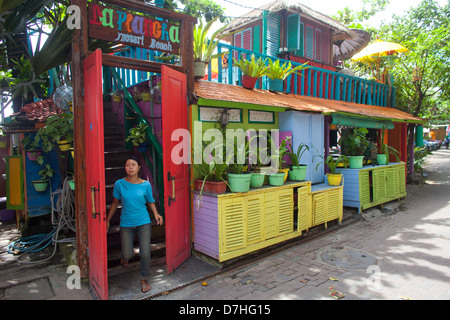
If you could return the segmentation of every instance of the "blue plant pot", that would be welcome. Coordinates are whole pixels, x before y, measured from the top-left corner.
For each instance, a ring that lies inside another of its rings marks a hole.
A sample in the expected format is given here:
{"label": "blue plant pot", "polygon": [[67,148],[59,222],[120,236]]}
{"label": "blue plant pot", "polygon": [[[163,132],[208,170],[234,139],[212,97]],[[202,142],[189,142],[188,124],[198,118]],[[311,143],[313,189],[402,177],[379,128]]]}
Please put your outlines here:
{"label": "blue plant pot", "polygon": [[268,90],[271,91],[279,92],[283,92],[283,80],[281,80],[275,79],[277,80],[271,79],[269,77],[268,82]]}

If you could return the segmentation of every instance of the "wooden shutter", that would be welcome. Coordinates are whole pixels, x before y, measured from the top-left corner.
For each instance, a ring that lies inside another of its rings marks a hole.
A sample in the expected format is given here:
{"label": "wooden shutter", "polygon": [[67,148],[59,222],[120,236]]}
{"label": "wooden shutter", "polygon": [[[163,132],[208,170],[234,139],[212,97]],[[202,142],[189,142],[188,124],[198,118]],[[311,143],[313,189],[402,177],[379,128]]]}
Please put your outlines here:
{"label": "wooden shutter", "polygon": [[243,36],[242,37],[242,48],[248,50],[252,50],[252,29],[250,28],[251,29],[247,29],[242,32]]}
{"label": "wooden shutter", "polygon": [[315,32],[315,60],[318,61],[322,61],[322,31],[318,29],[316,29]]}
{"label": "wooden shutter", "polygon": [[299,45],[299,49],[297,53],[298,55],[303,56],[304,56],[305,39],[304,28],[304,24],[302,23],[300,23],[300,36]]}
{"label": "wooden shutter", "polygon": [[330,57],[331,49],[330,44],[331,46],[330,39],[330,32],[331,31],[327,30],[322,33],[322,62],[326,63],[327,64],[332,64],[332,61],[330,61]]}
{"label": "wooden shutter", "polygon": [[307,25],[306,27],[305,34],[305,56],[311,59],[314,59],[314,28],[310,26]]}
{"label": "wooden shutter", "polygon": [[298,188],[298,231],[300,232],[309,229],[312,225],[311,212],[310,207],[310,203],[309,188],[307,187]]}
{"label": "wooden shutter", "polygon": [[259,53],[261,53],[261,49],[260,44],[261,43],[260,39],[261,35],[260,30],[260,26],[258,25],[253,28],[253,47],[252,51]]}
{"label": "wooden shutter", "polygon": [[244,207],[243,198],[237,198],[235,199],[227,199],[222,201],[221,215],[220,213],[221,219],[220,241],[219,246],[221,254],[243,248],[246,246],[245,237],[246,239],[245,230]]}
{"label": "wooden shutter", "polygon": [[264,194],[256,194],[258,195],[248,196],[247,201],[247,245],[253,244],[262,241],[263,233],[262,225],[262,221],[264,209],[263,203],[264,199]]}
{"label": "wooden shutter", "polygon": [[289,15],[287,18],[287,47],[288,51],[296,50],[296,51],[300,49],[300,17],[297,13],[293,15]]}
{"label": "wooden shutter", "polygon": [[279,32],[280,34],[279,25],[279,16],[275,14],[272,14],[267,17],[267,42],[266,46],[267,48],[267,52],[266,54],[270,56],[277,57],[277,55],[279,51],[279,41],[280,37]]}
{"label": "wooden shutter", "polygon": [[293,189],[286,189],[288,190],[283,190],[279,192],[278,204],[279,210],[279,225],[278,234],[280,235],[292,232],[294,227],[293,216]]}

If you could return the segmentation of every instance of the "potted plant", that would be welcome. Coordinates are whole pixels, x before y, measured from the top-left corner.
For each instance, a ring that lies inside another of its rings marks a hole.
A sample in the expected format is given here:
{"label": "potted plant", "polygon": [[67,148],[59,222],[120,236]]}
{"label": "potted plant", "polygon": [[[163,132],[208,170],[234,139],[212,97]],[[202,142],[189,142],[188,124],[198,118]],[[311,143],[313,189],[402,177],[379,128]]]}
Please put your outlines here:
{"label": "potted plant", "polygon": [[290,75],[294,73],[296,74],[303,75],[297,72],[308,68],[304,66],[308,63],[305,63],[292,69],[292,63],[287,61],[281,66],[279,59],[274,62],[268,57],[269,65],[265,75],[269,78],[268,81],[268,90],[273,91],[283,92],[283,81]]}
{"label": "potted plant", "polygon": [[258,78],[262,77],[266,73],[267,69],[266,63],[267,59],[263,60],[262,58],[256,59],[253,54],[250,60],[244,58],[238,61],[233,58],[234,66],[238,67],[242,72],[242,87],[249,89],[253,89]]}
{"label": "potted plant", "polygon": [[[275,161],[278,169],[278,173],[273,173],[269,175],[269,184],[275,186],[282,186],[287,179],[289,170],[288,168],[283,168],[285,161],[285,156],[289,154],[289,150],[287,146],[289,140],[290,142],[290,137],[286,137],[286,138],[282,140],[279,146],[275,149],[273,154],[271,154],[271,158]],[[272,139],[270,139],[270,143],[273,143]]]}
{"label": "potted plant", "polygon": [[377,156],[377,164],[380,165],[384,165],[389,164],[389,155],[391,154],[395,156],[398,163],[399,162],[400,162],[399,156],[400,154],[396,149],[384,143],[384,130],[382,130],[382,133],[380,143],[381,143],[380,152]]}
{"label": "potted plant", "polygon": [[39,145],[39,143],[33,138],[32,140],[30,135],[28,135],[24,137],[21,142],[30,161],[36,161],[37,157],[41,155],[42,151],[42,150]]}
{"label": "potted plant", "polygon": [[36,162],[43,166],[43,167],[38,173],[41,178],[41,179],[32,181],[34,187],[37,192],[41,192],[46,191],[49,183],[49,178],[53,177],[54,170],[51,168],[50,164],[46,163],[44,163],[44,158],[41,154],[41,156],[37,157]]}
{"label": "potted plant", "polygon": [[341,147],[341,154],[347,156],[350,164],[350,168],[355,169],[362,168],[364,158],[364,154],[370,146],[370,142],[367,140],[366,135],[369,131],[365,128],[356,128],[351,131],[343,133],[338,143]]}
{"label": "potted plant", "polygon": [[36,143],[41,143],[42,151],[46,152],[50,152],[55,144],[58,145],[61,151],[65,151],[70,150],[73,139],[73,115],[68,113],[62,113],[58,115],[51,116],[46,119],[46,126],[38,130],[36,134],[35,139]]}
{"label": "potted plant", "polygon": [[114,91],[110,93],[111,98],[113,102],[119,103],[122,102],[123,98],[122,94],[121,92],[117,90],[118,91]]}
{"label": "potted plant", "polygon": [[291,160],[292,165],[292,169],[290,170],[289,171],[289,175],[288,175],[290,180],[298,181],[302,181],[306,179],[306,177],[307,165],[304,165],[300,164],[300,160],[302,156],[305,151],[309,151],[309,146],[305,144],[301,143],[299,145],[296,153],[293,152],[292,143],[290,143],[289,146],[290,147],[290,151],[288,154]]}
{"label": "potted plant", "polygon": [[[194,74],[194,78],[199,79],[203,78],[205,76],[205,72],[206,66],[212,59],[220,57],[228,52],[214,53],[220,40],[229,35],[230,34],[224,34],[222,33],[226,26],[222,27],[216,31],[211,35],[211,39],[208,39],[207,35],[213,23],[217,21],[218,17],[217,17],[207,22],[205,26],[203,26],[203,21],[200,21],[200,25],[194,26],[193,31],[193,46]],[[217,38],[217,42],[213,40]]]}
{"label": "potted plant", "polygon": [[197,173],[197,177],[194,181],[194,189],[200,192],[200,196],[204,190],[205,191],[218,194],[226,192],[226,181],[224,180],[224,176],[227,166],[226,162],[218,163],[222,161],[214,161],[215,150],[211,153],[209,161],[205,161],[203,153],[204,148],[201,148],[202,152],[201,156],[202,162],[199,164],[194,164],[194,169]]}
{"label": "potted plant", "polygon": [[233,151],[228,155],[226,164],[228,164],[227,173],[228,181],[231,192],[245,192],[249,191],[250,187],[252,172],[243,172],[245,164],[245,159],[247,159],[249,152],[249,142],[247,141],[243,144],[234,143],[233,147]]}
{"label": "potted plant", "polygon": [[146,137],[146,132],[149,127],[146,123],[142,123],[137,126],[129,129],[129,134],[125,141],[130,142],[134,145],[132,146],[138,147],[138,150],[142,152],[147,150],[148,144],[149,143],[146,143],[147,138]]}
{"label": "potted plant", "polygon": [[336,160],[334,160],[334,156],[329,155],[325,161],[319,162],[316,166],[316,171],[318,167],[318,166],[323,163],[329,168],[329,173],[326,174],[327,178],[327,181],[330,186],[339,186],[341,183],[342,178],[342,174],[336,171],[337,168],[340,163],[344,163],[345,169],[347,166],[347,161],[348,161],[347,157],[343,155],[339,156]]}

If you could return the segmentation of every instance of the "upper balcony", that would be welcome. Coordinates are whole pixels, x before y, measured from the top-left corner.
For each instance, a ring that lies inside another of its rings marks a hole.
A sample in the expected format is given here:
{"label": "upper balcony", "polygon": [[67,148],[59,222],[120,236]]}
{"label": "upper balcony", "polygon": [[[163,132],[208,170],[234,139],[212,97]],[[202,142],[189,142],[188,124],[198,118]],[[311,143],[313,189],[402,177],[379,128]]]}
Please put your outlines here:
{"label": "upper balcony", "polygon": [[[384,107],[395,107],[395,88],[388,85],[348,75],[323,68],[318,67],[316,63],[312,62],[307,69],[301,71],[301,75],[291,75],[284,82],[284,92],[288,94],[292,94],[308,96],[319,98],[349,102]],[[281,59],[277,57],[269,56],[240,48],[223,43],[218,44],[218,53],[225,53],[222,59],[216,59],[211,61],[207,67],[207,71],[204,80],[212,81],[225,84],[237,85],[241,85],[241,72],[239,68],[233,66],[233,58],[239,60],[240,57],[249,57],[253,54],[257,59],[261,57],[263,60],[267,58],[275,59],[279,59],[281,64],[287,61],[291,62],[293,67],[303,64],[305,60],[299,57],[292,55],[285,54],[290,60]],[[257,81],[255,88],[267,90],[267,77],[264,77]]]}

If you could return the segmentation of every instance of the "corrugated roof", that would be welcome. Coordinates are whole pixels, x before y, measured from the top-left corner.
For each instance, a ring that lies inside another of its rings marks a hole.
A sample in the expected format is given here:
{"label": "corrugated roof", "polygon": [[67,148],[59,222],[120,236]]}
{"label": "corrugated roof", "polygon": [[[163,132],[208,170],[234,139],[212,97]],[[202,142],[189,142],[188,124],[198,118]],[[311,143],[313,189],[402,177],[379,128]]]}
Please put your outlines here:
{"label": "corrugated roof", "polygon": [[210,100],[227,101],[248,104],[277,107],[285,109],[287,108],[300,111],[326,114],[339,113],[346,113],[361,116],[411,122],[425,122],[425,120],[411,115],[398,109],[360,104],[349,102],[340,101],[290,94],[279,93],[256,89],[250,90],[244,88],[240,86],[229,85],[206,81],[195,81],[194,88],[196,97]]}

